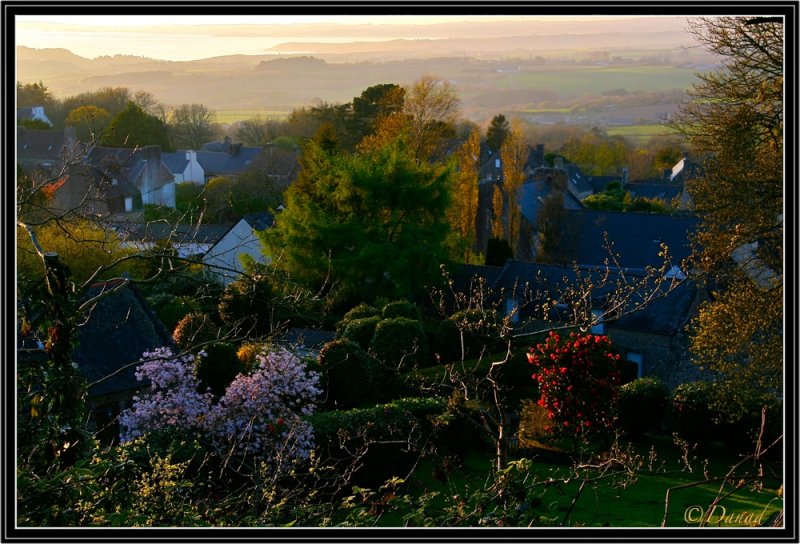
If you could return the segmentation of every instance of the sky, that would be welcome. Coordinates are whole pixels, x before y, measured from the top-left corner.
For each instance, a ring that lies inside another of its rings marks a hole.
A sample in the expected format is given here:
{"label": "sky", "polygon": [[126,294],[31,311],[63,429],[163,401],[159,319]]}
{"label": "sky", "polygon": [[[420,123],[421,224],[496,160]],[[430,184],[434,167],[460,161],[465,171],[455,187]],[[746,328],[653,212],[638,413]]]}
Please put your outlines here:
{"label": "sky", "polygon": [[[306,15],[260,15],[242,16],[196,15],[174,16],[151,15],[145,16],[122,15],[114,16],[89,15],[71,16],[60,15],[20,16],[15,17],[16,44],[35,48],[63,48],[86,58],[95,58],[101,55],[134,55],[173,61],[190,60],[233,54],[263,55],[270,47],[289,41],[311,41],[335,43],[354,41],[378,41],[406,38],[435,38],[431,25],[462,21],[489,21],[594,20],[602,17],[582,16],[488,16],[466,15],[443,16],[407,15]],[[322,22],[345,26],[319,26]]]}

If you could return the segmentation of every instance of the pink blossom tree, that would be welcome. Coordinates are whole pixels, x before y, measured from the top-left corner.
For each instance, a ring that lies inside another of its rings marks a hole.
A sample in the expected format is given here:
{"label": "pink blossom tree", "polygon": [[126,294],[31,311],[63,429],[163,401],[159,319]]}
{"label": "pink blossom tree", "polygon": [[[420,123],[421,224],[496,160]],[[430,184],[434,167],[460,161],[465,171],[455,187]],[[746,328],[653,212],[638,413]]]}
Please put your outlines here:
{"label": "pink blossom tree", "polygon": [[172,429],[194,433],[209,441],[216,452],[222,455],[248,456],[267,463],[277,471],[284,471],[292,462],[306,460],[314,446],[313,429],[303,417],[313,412],[318,394],[318,373],[307,372],[305,362],[284,349],[256,355],[257,367],[251,374],[237,376],[216,404],[211,393],[198,391],[199,382],[194,373],[194,360],[192,356],[176,357],[167,347],[143,354],[144,363],[137,368],[137,379],[150,381],[149,391],[134,397],[133,406],[120,415],[121,439],[124,443],[151,430]]}

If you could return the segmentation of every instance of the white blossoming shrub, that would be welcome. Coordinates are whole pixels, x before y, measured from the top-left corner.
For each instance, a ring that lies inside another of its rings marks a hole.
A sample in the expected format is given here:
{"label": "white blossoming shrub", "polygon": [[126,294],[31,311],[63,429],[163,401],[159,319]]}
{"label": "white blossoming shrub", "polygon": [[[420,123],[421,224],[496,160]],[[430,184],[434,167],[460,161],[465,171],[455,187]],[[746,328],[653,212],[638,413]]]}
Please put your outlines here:
{"label": "white blossoming shrub", "polygon": [[198,381],[193,374],[193,361],[190,356],[177,358],[166,347],[143,355],[148,360],[137,368],[137,380],[150,379],[149,394],[134,397],[133,407],[121,413],[122,441],[128,441],[150,430],[170,428],[198,433],[213,444],[220,454],[248,455],[267,462],[276,470],[283,470],[293,462],[307,458],[314,446],[312,428],[302,417],[313,412],[320,391],[317,387],[319,377],[317,373],[307,372],[305,363],[292,353],[282,350],[256,355],[257,368],[249,375],[238,375],[228,387],[225,394],[215,404],[210,393],[197,393]]}

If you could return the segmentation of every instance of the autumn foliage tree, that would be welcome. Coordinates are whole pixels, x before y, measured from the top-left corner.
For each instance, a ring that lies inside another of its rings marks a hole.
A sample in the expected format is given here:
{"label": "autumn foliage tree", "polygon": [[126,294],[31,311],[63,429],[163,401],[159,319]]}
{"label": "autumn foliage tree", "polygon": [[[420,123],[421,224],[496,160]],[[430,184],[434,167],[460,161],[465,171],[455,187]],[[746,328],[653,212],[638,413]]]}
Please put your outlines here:
{"label": "autumn foliage tree", "polygon": [[474,249],[477,233],[476,227],[478,204],[478,175],[480,152],[480,134],[474,130],[456,153],[457,170],[453,178],[452,200],[448,212],[448,221],[453,231],[459,238],[459,245],[463,247],[459,255],[465,262],[469,261]]}
{"label": "autumn foliage tree", "polygon": [[783,311],[783,171],[783,126],[784,86],[783,23],[769,19],[733,17],[692,19],[689,27],[699,41],[721,57],[722,68],[702,76],[691,92],[692,100],[682,110],[677,127],[688,139],[698,153],[709,156],[701,175],[688,183],[688,190],[694,200],[700,222],[697,238],[700,250],[696,263],[712,286],[713,298],[701,306],[698,318],[693,322],[692,351],[698,364],[718,374],[718,403],[729,406],[728,413],[738,413],[759,396],[779,396],[782,385]]}
{"label": "autumn foliage tree", "polygon": [[525,168],[529,150],[529,146],[525,138],[521,122],[516,119],[512,123],[512,127],[503,144],[500,151],[503,174],[503,185],[507,198],[507,240],[512,250],[516,252],[520,239],[522,223],[521,206],[519,201],[522,185],[526,177]]}

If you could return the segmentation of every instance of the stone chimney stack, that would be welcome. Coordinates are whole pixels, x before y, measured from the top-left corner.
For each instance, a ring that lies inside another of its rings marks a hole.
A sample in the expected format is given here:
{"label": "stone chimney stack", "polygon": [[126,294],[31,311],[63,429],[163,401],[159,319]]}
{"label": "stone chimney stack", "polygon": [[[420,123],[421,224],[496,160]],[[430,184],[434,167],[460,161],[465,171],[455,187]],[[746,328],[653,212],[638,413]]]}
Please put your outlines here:
{"label": "stone chimney stack", "polygon": [[622,178],[621,185],[623,189],[628,183],[629,181],[629,172],[627,167],[623,167],[622,170]]}

